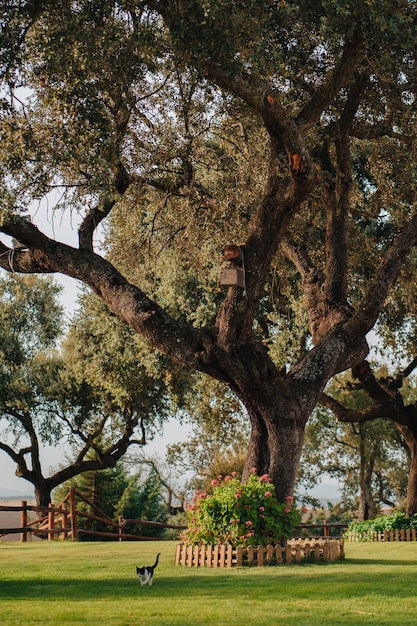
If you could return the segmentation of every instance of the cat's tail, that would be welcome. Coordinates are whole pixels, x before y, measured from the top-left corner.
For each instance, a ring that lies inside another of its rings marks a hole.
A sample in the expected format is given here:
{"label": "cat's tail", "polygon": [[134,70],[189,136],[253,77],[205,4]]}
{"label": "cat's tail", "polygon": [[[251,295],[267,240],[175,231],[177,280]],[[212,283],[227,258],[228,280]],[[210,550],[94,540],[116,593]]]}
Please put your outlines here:
{"label": "cat's tail", "polygon": [[158,553],[156,558],[155,565],[154,563],[153,568],[156,568],[157,565],[159,560],[159,557],[161,553]]}

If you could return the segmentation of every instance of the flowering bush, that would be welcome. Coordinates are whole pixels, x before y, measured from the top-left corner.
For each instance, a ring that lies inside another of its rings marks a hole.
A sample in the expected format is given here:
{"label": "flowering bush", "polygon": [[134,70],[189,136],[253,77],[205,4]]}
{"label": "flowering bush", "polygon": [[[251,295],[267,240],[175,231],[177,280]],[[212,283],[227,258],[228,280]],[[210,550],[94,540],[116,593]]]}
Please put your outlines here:
{"label": "flowering bush", "polygon": [[274,486],[267,475],[258,477],[254,469],[247,482],[242,485],[235,471],[229,476],[220,476],[212,481],[210,492],[195,492],[192,503],[187,504],[188,528],[182,535],[182,540],[190,545],[226,543],[244,547],[271,544],[290,537],[295,527],[301,521],[301,513],[295,508],[292,496],[288,496],[285,503],[279,503],[276,498]]}

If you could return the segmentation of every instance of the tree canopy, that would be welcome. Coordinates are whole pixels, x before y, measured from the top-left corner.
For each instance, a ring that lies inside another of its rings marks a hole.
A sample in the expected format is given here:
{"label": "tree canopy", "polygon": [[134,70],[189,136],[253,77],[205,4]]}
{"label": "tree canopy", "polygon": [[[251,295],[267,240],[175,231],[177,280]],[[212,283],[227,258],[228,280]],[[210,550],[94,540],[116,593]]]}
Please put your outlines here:
{"label": "tree canopy", "polygon": [[[416,6],[408,0],[333,1],[217,0],[81,1],[9,0],[3,7],[0,51],[2,119],[0,169],[1,232],[21,243],[13,248],[6,239],[0,243],[0,266],[9,271],[28,273],[61,272],[87,283],[119,320],[126,323],[172,362],[215,378],[229,388],[246,408],[252,430],[244,474],[268,472],[282,501],[293,491],[307,421],[329,379],[367,357],[367,337],[403,277],[415,287],[417,216],[415,212]],[[80,217],[77,248],[47,237],[36,224],[36,205],[41,212],[46,199],[56,211],[71,211]],[[223,249],[237,245],[238,254],[230,267],[242,282],[219,290],[217,282]],[[399,292],[395,301],[413,327],[412,299]],[[102,224],[107,236],[105,251],[96,246],[94,235]]]}

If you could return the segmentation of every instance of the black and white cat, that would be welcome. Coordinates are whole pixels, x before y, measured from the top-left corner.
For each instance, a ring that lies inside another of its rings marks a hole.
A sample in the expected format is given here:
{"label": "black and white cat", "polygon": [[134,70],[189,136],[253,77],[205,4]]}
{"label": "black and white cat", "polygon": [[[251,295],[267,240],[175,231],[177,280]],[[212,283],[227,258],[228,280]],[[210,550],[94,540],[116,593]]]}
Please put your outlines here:
{"label": "black and white cat", "polygon": [[147,584],[152,586],[154,571],[158,563],[159,559],[160,553],[157,554],[156,560],[153,566],[136,567],[136,572],[142,586]]}

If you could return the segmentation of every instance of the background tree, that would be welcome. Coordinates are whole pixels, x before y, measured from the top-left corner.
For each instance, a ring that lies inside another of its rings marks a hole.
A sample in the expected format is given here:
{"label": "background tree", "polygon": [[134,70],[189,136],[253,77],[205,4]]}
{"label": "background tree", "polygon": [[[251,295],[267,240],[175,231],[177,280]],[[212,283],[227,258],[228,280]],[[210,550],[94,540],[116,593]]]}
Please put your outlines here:
{"label": "background tree", "polygon": [[[121,515],[126,519],[141,519],[149,521],[165,522],[167,518],[167,510],[162,498],[161,487],[157,474],[153,471],[141,471],[132,475],[124,466],[123,462],[118,462],[115,467],[97,471],[88,471],[77,476],[60,486],[54,493],[55,502],[60,502],[67,495],[69,486],[74,486],[88,500],[94,504],[96,508],[84,501],[80,501],[77,505],[78,509],[90,515],[99,516],[98,510],[103,512],[107,517],[116,522]],[[93,519],[79,517],[79,527],[83,529],[101,532],[114,532],[114,527]],[[140,528],[136,525],[125,525],[125,532],[138,534],[150,537],[159,537],[164,533],[164,529],[160,527],[146,526]],[[86,535],[89,540],[94,539],[94,535]]]}
{"label": "background tree", "polygon": [[343,508],[355,512],[355,517],[362,520],[372,518],[379,512],[381,505],[390,506],[402,506],[406,493],[408,468],[407,455],[398,432],[393,425],[381,419],[372,424],[353,425],[335,421],[333,413],[324,408],[317,408],[306,429],[306,438],[300,468],[300,485],[310,488],[322,481],[324,476],[331,476],[339,481],[341,494],[340,501]]}
{"label": "background tree", "polygon": [[[2,231],[27,247],[13,250],[5,242],[0,245],[0,266],[18,272],[61,272],[87,283],[113,313],[173,362],[213,377],[229,388],[246,408],[251,430],[244,476],[254,467],[271,475],[280,501],[293,492],[307,422],[329,379],[367,356],[367,337],[417,240],[414,179],[416,7],[405,0],[322,2],[203,0],[150,0],[144,3],[27,1],[7,8],[0,60],[3,80],[2,137]],[[49,196],[55,208],[78,211],[81,219],[77,249],[51,239],[22,216],[35,200]],[[133,252],[119,264],[117,255],[106,258],[94,251],[93,234],[108,216],[132,225],[132,237],[122,243]],[[222,294],[216,290],[215,251],[235,242],[240,243],[245,265],[245,288],[232,287]],[[299,331],[295,350],[280,343],[281,328],[290,324]],[[171,260],[182,260],[171,272],[171,299],[158,286]],[[144,264],[148,254],[152,262],[144,279],[131,278],[130,268]],[[219,128],[227,124],[230,132],[218,140]],[[265,306],[272,289],[274,308]],[[279,343],[280,358],[271,346]],[[299,314],[302,295],[305,315]],[[32,90],[26,99],[22,87]],[[293,285],[294,269],[300,277]]]}
{"label": "background tree", "polygon": [[[124,335],[129,330],[117,324],[114,333],[111,327],[115,321],[102,318],[95,335],[87,332],[90,318],[88,308],[75,320],[61,353],[54,349],[62,335],[62,308],[57,301],[59,289],[53,282],[32,277],[3,279],[0,286],[0,334],[3,340],[0,356],[0,403],[2,430],[0,438],[0,447],[16,464],[16,473],[34,486],[36,501],[39,506],[47,506],[51,498],[51,491],[61,483],[87,470],[98,470],[114,466],[133,444],[143,445],[164,417],[167,404],[164,383],[146,373],[140,354]],[[64,445],[67,452],[58,468],[46,471],[42,463],[42,445]],[[86,368],[85,354],[92,355]]]}
{"label": "background tree", "polygon": [[[407,450],[408,470],[406,509],[406,514],[410,516],[417,512],[417,466],[416,447],[417,443],[416,422],[416,415],[417,405],[415,401],[415,388],[405,386],[402,394],[400,390],[404,381],[413,371],[417,363],[415,358],[409,365],[394,376],[390,376],[385,372],[375,375],[370,364],[366,360],[360,363],[352,369],[353,376],[359,381],[357,385],[368,397],[368,405],[360,409],[347,406],[333,397],[326,394],[323,395],[322,402],[332,410],[340,422],[356,423],[358,429],[370,428],[375,431],[374,420],[388,420],[396,427],[398,440],[402,443],[402,448]],[[407,397],[412,400],[406,405]]]}

